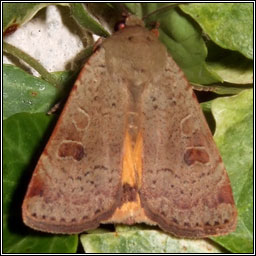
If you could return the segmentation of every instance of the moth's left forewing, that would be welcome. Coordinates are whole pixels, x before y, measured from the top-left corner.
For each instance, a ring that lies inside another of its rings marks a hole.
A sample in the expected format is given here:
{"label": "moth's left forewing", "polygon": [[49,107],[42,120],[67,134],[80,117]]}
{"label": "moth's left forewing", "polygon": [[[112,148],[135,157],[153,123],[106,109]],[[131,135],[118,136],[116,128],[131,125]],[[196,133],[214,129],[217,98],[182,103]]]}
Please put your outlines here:
{"label": "moth's left forewing", "polygon": [[121,183],[124,140],[126,125],[126,120],[125,116],[128,98],[126,92],[117,81],[112,80],[106,69],[104,49],[99,49],[87,62],[74,85],[56,126],[36,166],[23,203],[23,222],[34,229],[54,233],[78,233],[88,229],[93,229],[100,225],[100,222],[110,217],[120,203],[122,191]]}

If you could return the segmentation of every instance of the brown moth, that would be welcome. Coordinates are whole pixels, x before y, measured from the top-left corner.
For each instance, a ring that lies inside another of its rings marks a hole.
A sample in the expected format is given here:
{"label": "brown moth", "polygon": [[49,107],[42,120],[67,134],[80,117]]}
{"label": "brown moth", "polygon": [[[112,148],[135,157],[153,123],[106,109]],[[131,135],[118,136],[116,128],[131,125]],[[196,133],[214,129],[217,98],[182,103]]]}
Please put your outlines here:
{"label": "brown moth", "polygon": [[98,227],[102,223],[119,223],[132,224],[142,222],[158,226],[165,231],[180,237],[203,237],[226,234],[236,229],[237,213],[228,176],[221,158],[203,114],[191,87],[178,66],[168,54],[164,45],[153,34],[131,18],[126,27],[105,40],[100,48],[92,56],[82,70],[73,88],[57,124],[46,147],[37,164],[27,191],[22,208],[23,219],[25,224],[37,230],[55,233],[78,233]]}

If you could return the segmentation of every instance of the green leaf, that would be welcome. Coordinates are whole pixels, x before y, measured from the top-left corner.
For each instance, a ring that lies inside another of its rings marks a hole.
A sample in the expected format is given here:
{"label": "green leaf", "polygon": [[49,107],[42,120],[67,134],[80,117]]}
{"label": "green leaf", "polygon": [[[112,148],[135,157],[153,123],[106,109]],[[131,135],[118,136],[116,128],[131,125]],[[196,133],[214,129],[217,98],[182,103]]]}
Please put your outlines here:
{"label": "green leaf", "polygon": [[12,65],[4,64],[3,67],[3,117],[4,119],[16,113],[23,112],[28,112],[32,113],[41,112],[46,112],[52,107],[56,100],[59,96],[60,91],[55,87],[47,82],[39,78],[30,75],[21,69],[17,67]]}
{"label": "green leaf", "polygon": [[114,229],[110,229],[103,227],[101,227],[102,225],[101,226],[95,229],[87,230],[86,233],[90,234],[94,234],[107,233],[112,231]]}
{"label": "green leaf", "polygon": [[213,114],[216,120],[216,131],[214,137],[219,149],[227,170],[232,185],[233,193],[238,210],[238,225],[236,231],[226,236],[213,238],[213,240],[218,242],[226,248],[237,253],[249,253],[253,252],[253,169],[253,89],[246,90],[235,96],[215,99],[211,104]]}
{"label": "green leaf", "polygon": [[207,62],[208,69],[211,70],[216,73],[221,77],[223,81],[235,84],[252,84],[253,82],[253,61],[249,60],[245,58],[244,57],[232,52],[232,53],[227,56],[222,57],[222,58],[217,61],[213,62]]}
{"label": "green leaf", "polygon": [[117,232],[98,234],[93,234],[81,235],[80,239],[86,253],[214,253],[223,252],[219,247],[214,245],[206,240],[199,240],[181,239],[175,238],[161,231],[155,230],[141,230],[129,230],[121,232]]}
{"label": "green leaf", "polygon": [[4,33],[7,32],[7,29],[11,30],[12,27],[16,27],[20,26],[30,20],[38,11],[47,6],[51,4],[49,3],[3,3],[3,29]]}
{"label": "green leaf", "polygon": [[3,201],[3,253],[10,253],[68,253],[76,252],[78,240],[76,236],[69,236],[45,234],[33,230],[27,227],[22,223],[21,212],[21,206],[29,180],[31,175],[31,171],[34,166],[35,154],[42,145],[45,134],[54,119],[41,113],[34,114],[20,113],[13,116],[3,121],[3,188],[4,192]]}
{"label": "green leaf", "polygon": [[[18,254],[23,253],[29,254],[30,253],[74,253],[77,251],[78,237],[76,234],[71,236],[67,235],[61,235],[45,234],[31,230],[26,229],[17,224],[16,231],[8,227],[8,215],[4,214],[3,217],[3,245],[4,243],[3,252],[6,253],[14,253]],[[13,218],[9,218],[10,222]]]}
{"label": "green leaf", "polygon": [[[159,39],[165,44],[168,50],[173,58],[184,72],[187,77],[189,81],[196,83],[203,84],[208,84],[217,82],[222,80],[217,74],[207,69],[207,66],[205,60],[207,56],[207,49],[203,40],[201,31],[197,24],[194,23],[189,17],[185,16],[176,8],[171,8],[160,15],[155,14],[150,21],[154,20],[160,23],[160,30],[159,28],[160,35]],[[157,9],[164,6],[163,4],[149,3],[143,5],[143,14],[145,15],[152,12]]]}
{"label": "green leaf", "polygon": [[183,11],[190,15],[199,23],[203,30],[215,43],[224,48],[236,51],[238,51],[248,58],[253,60],[253,3],[191,3],[193,4],[183,5],[180,6]]}
{"label": "green leaf", "polygon": [[131,226],[123,224],[119,224],[115,225],[115,231],[118,232],[136,231],[139,230],[145,230],[149,229],[152,230],[152,226],[147,225],[143,223],[140,224],[132,225]]}
{"label": "green leaf", "polygon": [[142,18],[143,14],[142,6],[141,3],[123,3],[126,8],[132,13],[140,18]]}
{"label": "green leaf", "polygon": [[106,37],[110,35],[109,34],[100,23],[96,22],[96,21],[87,11],[82,3],[72,3],[70,4],[71,10],[71,14],[80,26],[86,29],[87,29],[97,35]]}
{"label": "green leaf", "polygon": [[121,3],[114,2],[110,3],[95,2],[91,3],[87,3],[85,4],[87,12],[91,14],[94,17],[96,17],[100,24],[104,25],[104,28],[107,28],[109,32],[113,33],[115,29],[117,24],[123,19],[122,12],[123,14],[124,9]]}

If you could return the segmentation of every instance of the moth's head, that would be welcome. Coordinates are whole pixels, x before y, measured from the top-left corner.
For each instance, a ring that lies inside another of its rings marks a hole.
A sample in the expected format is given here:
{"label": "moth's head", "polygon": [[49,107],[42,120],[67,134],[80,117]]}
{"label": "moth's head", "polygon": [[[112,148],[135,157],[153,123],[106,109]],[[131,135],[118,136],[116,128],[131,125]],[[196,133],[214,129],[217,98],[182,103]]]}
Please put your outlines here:
{"label": "moth's head", "polygon": [[145,27],[145,25],[143,21],[144,20],[142,20],[136,16],[135,15],[131,15],[127,17],[125,21],[126,28],[127,27],[134,26],[138,26]]}
{"label": "moth's head", "polygon": [[132,26],[139,26],[144,27],[145,25],[143,21],[141,19],[134,15],[128,15],[130,16],[126,16],[122,19],[124,20],[121,20],[117,23],[116,24],[114,30],[117,31],[118,31],[127,27]]}
{"label": "moth's head", "polygon": [[154,78],[155,79],[160,75],[163,70],[166,63],[167,52],[165,46],[161,44],[155,34],[144,27],[143,21],[133,16],[132,16],[127,19],[125,28],[118,31],[104,41],[103,46],[105,50],[105,56],[108,70],[115,76],[128,80],[135,85],[140,85]]}

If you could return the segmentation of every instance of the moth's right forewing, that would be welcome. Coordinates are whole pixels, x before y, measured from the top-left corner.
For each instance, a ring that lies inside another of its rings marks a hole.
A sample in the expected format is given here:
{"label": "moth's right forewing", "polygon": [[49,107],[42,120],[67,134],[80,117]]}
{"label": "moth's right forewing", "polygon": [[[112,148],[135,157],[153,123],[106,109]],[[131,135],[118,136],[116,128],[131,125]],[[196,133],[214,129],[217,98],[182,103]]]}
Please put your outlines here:
{"label": "moth's right forewing", "polygon": [[23,220],[30,227],[44,231],[58,233],[76,233],[97,227],[101,221],[109,218],[120,203],[123,147],[126,124],[125,115],[128,97],[125,87],[111,80],[105,62],[105,50],[102,48],[93,55],[80,73],[52,135],[45,149],[38,162],[23,203]]}
{"label": "moth's right forewing", "polygon": [[172,58],[168,57],[165,69],[159,79],[150,82],[144,92],[142,98],[142,117],[141,121],[143,142],[142,159],[142,179],[140,191],[141,203],[147,215],[163,229],[178,236],[189,237],[202,237],[225,234],[235,229],[237,214],[230,184],[224,165],[212,137],[211,132],[205,120],[204,116],[191,87],[188,83],[183,74]]}

